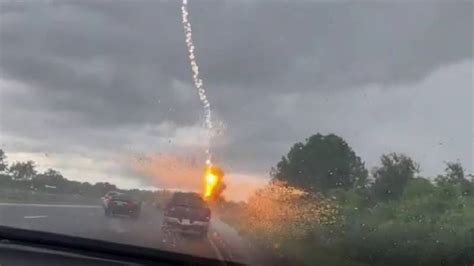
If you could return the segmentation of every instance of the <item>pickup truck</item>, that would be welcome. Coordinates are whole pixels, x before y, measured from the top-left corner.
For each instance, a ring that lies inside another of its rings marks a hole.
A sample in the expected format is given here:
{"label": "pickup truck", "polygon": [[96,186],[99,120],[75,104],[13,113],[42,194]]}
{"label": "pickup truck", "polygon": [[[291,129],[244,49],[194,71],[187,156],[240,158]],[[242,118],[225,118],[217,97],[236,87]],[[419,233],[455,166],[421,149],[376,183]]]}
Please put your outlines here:
{"label": "pickup truck", "polygon": [[193,234],[202,237],[206,237],[208,232],[210,217],[211,219],[211,212],[209,207],[199,194],[191,192],[175,192],[170,201],[165,208],[164,213],[164,217],[162,226],[162,230],[169,232],[176,232],[184,234]]}

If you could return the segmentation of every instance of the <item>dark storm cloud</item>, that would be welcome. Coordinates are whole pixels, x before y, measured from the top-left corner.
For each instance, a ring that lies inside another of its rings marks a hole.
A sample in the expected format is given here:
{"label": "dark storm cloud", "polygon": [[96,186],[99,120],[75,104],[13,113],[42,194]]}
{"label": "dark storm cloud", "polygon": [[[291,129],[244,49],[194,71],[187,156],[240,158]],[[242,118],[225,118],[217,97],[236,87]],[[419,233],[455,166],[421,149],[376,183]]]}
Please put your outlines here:
{"label": "dark storm cloud", "polygon": [[357,4],[283,1],[274,2],[264,1],[251,6],[247,5],[219,5],[220,9],[216,12],[210,7],[194,16],[197,46],[208,83],[221,85],[236,84],[244,87],[258,85],[264,81],[267,86],[257,86],[267,91],[270,82],[273,91],[282,89],[281,82],[290,80],[283,89],[293,89],[295,78],[305,83],[305,87],[297,89],[315,89],[315,85],[328,88],[352,86],[370,83],[410,82],[422,78],[441,65],[472,56],[472,11],[470,3],[443,3],[435,4],[426,2],[389,4],[366,2]]}
{"label": "dark storm cloud", "polygon": [[[298,126],[279,113],[278,97],[293,93],[296,99],[311,97],[334,97],[335,93],[371,84],[379,84],[390,89],[395,84],[410,84],[419,82],[441,67],[472,58],[472,3],[459,1],[382,3],[366,2],[362,3],[294,1],[189,1],[198,61],[214,112],[228,125],[226,146],[218,149],[219,154],[255,170],[264,158],[279,158],[283,147],[319,129],[316,125]],[[181,24],[179,1],[87,1],[45,2],[2,3],[0,23],[0,69],[2,78],[25,84],[28,92],[24,95],[9,91],[2,92],[2,110],[9,113],[22,109],[16,116],[2,116],[2,131],[32,138],[37,136],[43,117],[60,116],[60,128],[71,128],[66,132],[58,130],[54,123],[44,135],[67,134],[77,142],[88,142],[87,134],[107,136],[100,131],[140,128],[147,124],[159,124],[169,120],[181,126],[195,124],[201,115],[200,103],[192,86]],[[131,133],[114,131],[120,137],[107,139],[102,145],[111,147]],[[338,106],[325,105],[326,110],[311,109],[312,113],[302,116],[318,116],[324,112],[331,113]],[[81,127],[97,133],[78,133]],[[299,113],[298,105],[289,112]],[[313,123],[325,123],[319,117]],[[245,160],[250,153],[256,158]],[[100,147],[101,143],[93,143],[89,145]]]}
{"label": "dark storm cloud", "polygon": [[[184,72],[190,73],[185,64],[184,43],[171,44],[163,40],[170,40],[166,27],[159,33],[152,32],[150,26],[134,28],[134,24],[126,25],[117,22],[100,12],[74,5],[38,5],[26,3],[26,10],[19,12],[8,12],[2,16],[2,27],[1,68],[3,77],[25,82],[34,88],[35,98],[42,102],[34,103],[55,110],[71,110],[85,114],[92,126],[102,126],[132,123],[157,122],[169,119],[180,122],[192,123],[198,118],[187,111],[181,112],[176,106],[182,101],[176,97],[172,86],[173,76],[164,75],[163,68],[175,61],[168,58],[167,51],[173,51],[168,47],[180,45],[175,54],[181,54]],[[174,36],[180,37],[179,17],[175,17],[169,24],[176,24]],[[198,101],[191,101],[188,106],[197,108]],[[151,20],[149,24],[154,25],[155,21]]]}

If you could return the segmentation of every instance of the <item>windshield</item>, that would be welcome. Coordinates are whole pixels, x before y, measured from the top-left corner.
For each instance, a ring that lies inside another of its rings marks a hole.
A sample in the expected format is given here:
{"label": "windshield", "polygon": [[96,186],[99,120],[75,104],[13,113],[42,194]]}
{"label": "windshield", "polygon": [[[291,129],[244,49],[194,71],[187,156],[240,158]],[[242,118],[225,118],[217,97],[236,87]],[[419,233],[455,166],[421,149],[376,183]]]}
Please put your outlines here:
{"label": "windshield", "polygon": [[89,0],[41,1],[0,1],[0,225],[130,245],[254,265],[349,265],[353,266],[444,265],[474,265],[474,231],[473,2],[468,0],[438,1],[279,1],[259,0],[93,1]]}

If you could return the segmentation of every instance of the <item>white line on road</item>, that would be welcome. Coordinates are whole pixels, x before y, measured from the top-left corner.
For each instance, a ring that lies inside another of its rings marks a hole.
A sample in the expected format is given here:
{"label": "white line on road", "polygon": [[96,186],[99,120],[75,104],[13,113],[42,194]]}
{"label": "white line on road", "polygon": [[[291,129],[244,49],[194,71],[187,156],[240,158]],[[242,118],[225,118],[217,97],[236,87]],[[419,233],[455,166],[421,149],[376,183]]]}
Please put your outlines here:
{"label": "white line on road", "polygon": [[28,207],[45,207],[64,208],[101,208],[101,206],[99,205],[76,205],[56,204],[32,204],[14,203],[0,203],[0,206],[9,206]]}
{"label": "white line on road", "polygon": [[24,216],[25,219],[32,219],[41,218],[45,218],[48,216],[44,215],[38,215],[34,216]]}
{"label": "white line on road", "polygon": [[222,265],[226,265],[224,258],[222,254],[214,243],[212,239],[210,238],[208,238],[208,240],[211,246],[216,254],[218,258],[222,263]]}

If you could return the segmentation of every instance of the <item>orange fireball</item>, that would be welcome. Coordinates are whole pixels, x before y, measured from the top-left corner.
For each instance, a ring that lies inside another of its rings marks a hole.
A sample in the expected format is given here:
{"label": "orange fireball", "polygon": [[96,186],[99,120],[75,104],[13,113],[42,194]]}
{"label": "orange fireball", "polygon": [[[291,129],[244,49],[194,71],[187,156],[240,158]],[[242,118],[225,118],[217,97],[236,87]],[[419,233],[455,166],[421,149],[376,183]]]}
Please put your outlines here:
{"label": "orange fireball", "polygon": [[217,198],[218,194],[223,191],[223,184],[222,179],[224,175],[224,172],[219,167],[211,165],[207,165],[204,178],[204,191],[203,195],[205,199],[209,201],[210,200]]}

